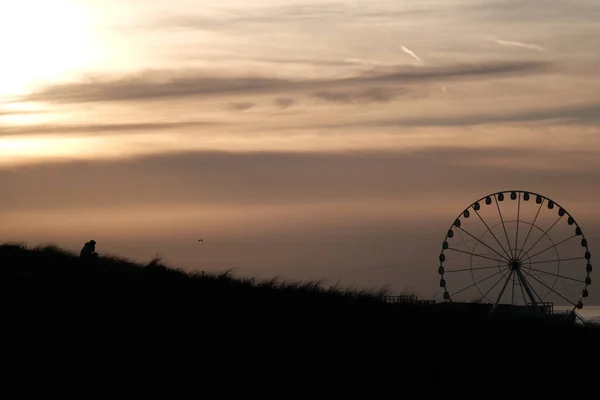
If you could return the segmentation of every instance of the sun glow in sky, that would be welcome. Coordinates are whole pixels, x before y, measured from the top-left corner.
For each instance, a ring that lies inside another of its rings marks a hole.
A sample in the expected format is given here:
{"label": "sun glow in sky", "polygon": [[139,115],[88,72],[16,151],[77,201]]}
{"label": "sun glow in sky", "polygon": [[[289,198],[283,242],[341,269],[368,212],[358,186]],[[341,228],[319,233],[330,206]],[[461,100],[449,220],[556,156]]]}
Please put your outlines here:
{"label": "sun glow in sky", "polygon": [[[93,236],[108,251],[142,259],[160,252],[172,263],[192,269],[234,265],[246,274],[341,279],[360,285],[392,284],[402,290],[406,282],[428,294],[436,291],[437,278],[415,268],[436,260],[440,237],[449,222],[436,216],[451,218],[474,198],[493,191],[519,187],[553,196],[586,221],[590,242],[600,241],[600,218],[590,205],[600,191],[600,48],[600,3],[593,0],[491,0],[483,2],[474,0],[257,0],[175,0],[161,3],[151,0],[21,0],[0,2],[0,221],[0,239],[58,243],[75,249]],[[399,264],[398,268],[343,274],[335,272],[361,266]],[[198,232],[209,238],[202,249],[185,238]],[[170,215],[178,222],[166,227]],[[211,247],[211,233],[219,242]]]}
{"label": "sun glow in sky", "polygon": [[2,55],[0,66],[0,96],[5,96],[26,93],[41,84],[69,78],[73,75],[89,69],[94,69],[103,56],[99,53],[98,40],[94,31],[94,16],[90,9],[83,8],[76,0],[19,0],[0,3],[0,51]]}

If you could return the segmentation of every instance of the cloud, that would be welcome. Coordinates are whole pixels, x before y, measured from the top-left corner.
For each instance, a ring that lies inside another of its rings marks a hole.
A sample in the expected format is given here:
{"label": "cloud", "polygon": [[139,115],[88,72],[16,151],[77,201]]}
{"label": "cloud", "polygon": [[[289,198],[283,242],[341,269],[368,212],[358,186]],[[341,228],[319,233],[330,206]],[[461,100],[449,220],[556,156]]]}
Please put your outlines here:
{"label": "cloud", "polygon": [[443,78],[446,83],[450,79],[470,79],[522,75],[546,72],[550,67],[550,63],[523,61],[511,62],[507,61],[420,68],[403,67],[391,68],[377,68],[368,73],[340,79],[309,79],[297,80],[256,76],[221,76],[198,72],[174,71],[157,71],[145,72],[113,79],[102,77],[78,82],[50,85],[41,88],[34,93],[20,99],[26,101],[66,103],[117,101],[154,100],[174,98],[226,95],[234,96],[261,93],[284,93],[316,90],[325,91],[343,88],[370,88],[381,85],[397,85],[433,81]]}
{"label": "cloud", "polygon": [[524,48],[539,51],[544,51],[547,50],[543,47],[538,45],[525,43],[516,41],[495,40],[495,42],[501,45],[508,46]]}
{"label": "cloud", "polygon": [[399,95],[407,92],[406,90],[398,89],[377,88],[367,89],[368,90],[350,92],[336,91],[319,91],[312,94],[312,96],[328,102],[349,103],[360,102],[358,103],[367,102],[389,102]]}
{"label": "cloud", "polygon": [[485,2],[479,2],[466,5],[462,8],[465,17],[470,18],[481,18],[488,20],[507,22],[524,22],[529,25],[542,22],[547,25],[549,22],[572,23],[580,23],[584,21],[595,21],[600,15],[600,8],[594,0],[577,0],[573,2],[551,1],[545,1],[541,7],[539,3],[523,0],[490,0]]}
{"label": "cloud", "polygon": [[327,101],[332,102],[351,103],[354,99],[350,94],[341,92],[331,92],[321,91],[320,92],[316,92],[311,96]]}
{"label": "cloud", "polygon": [[91,102],[145,100],[224,94],[234,95],[259,92],[267,92],[295,85],[293,82],[280,79],[251,76],[247,77],[226,77],[195,73],[188,73],[180,71],[144,72],[138,75],[128,76],[117,79],[93,79],[83,82],[70,83],[46,86],[33,95],[27,96],[23,99],[34,101],[65,102]]}
{"label": "cloud", "polygon": [[[472,126],[476,125],[530,122],[551,122],[558,125],[581,124],[600,125],[600,103],[592,103],[577,106],[534,110],[520,112],[491,114],[468,114],[460,116],[435,117],[379,119],[373,120],[360,120],[351,122],[353,127],[380,127],[403,126],[418,126],[422,127],[433,126]],[[332,123],[330,124],[319,124],[305,126],[305,128],[340,128],[348,125],[340,123]]]}
{"label": "cloud", "polygon": [[34,110],[36,111],[30,110],[0,110],[0,118],[3,117],[12,116],[25,115],[29,115],[44,114],[45,112],[46,111],[38,110]]}
{"label": "cloud", "polygon": [[290,107],[295,104],[296,101],[292,98],[284,97],[280,98],[275,99],[275,105],[278,107],[282,109],[286,109]]}
{"label": "cloud", "polygon": [[[236,55],[229,57],[220,57],[220,59],[229,59],[239,61],[241,60],[246,61],[251,61],[278,64],[294,64],[315,66],[330,66],[334,67],[345,66],[357,66],[365,64],[355,60],[349,60],[345,59],[341,60],[329,59],[294,58],[278,58],[240,57]],[[202,55],[203,60],[207,58]]]}
{"label": "cloud", "polygon": [[247,110],[256,106],[256,103],[250,102],[233,102],[228,104],[228,107],[230,110],[241,111]]}
{"label": "cloud", "polygon": [[117,124],[51,124],[37,125],[15,126],[4,126],[0,125],[1,131],[0,136],[7,136],[30,135],[53,134],[100,133],[120,132],[159,131],[167,129],[181,129],[194,128],[204,126],[212,126],[221,125],[224,123],[209,121],[183,121],[181,122],[173,122],[163,123],[159,122],[139,123]]}
{"label": "cloud", "polygon": [[284,23],[308,21],[333,18],[340,19],[351,15],[352,9],[340,3],[325,3],[321,4],[277,6],[229,9],[219,15],[191,14],[174,14],[151,21],[147,27],[183,28],[188,29],[215,30],[221,28],[239,26],[253,26],[274,23]]}
{"label": "cloud", "polygon": [[[241,204],[249,205],[296,204],[377,199],[389,199],[444,202],[448,193],[455,193],[458,187],[462,194],[455,196],[467,198],[502,187],[520,187],[539,192],[562,193],[571,198],[574,188],[589,187],[588,196],[593,199],[600,195],[600,188],[589,186],[589,182],[600,181],[600,171],[597,153],[591,150],[567,154],[559,150],[500,148],[434,148],[406,151],[371,151],[320,153],[316,152],[255,152],[251,153],[205,152],[189,152],[136,158],[127,160],[79,161],[28,166],[17,169],[0,169],[0,181],[5,189],[0,199],[0,208],[5,212],[20,209],[91,207],[100,208],[124,205],[165,204]],[[554,168],[557,159],[561,160],[565,167]],[[537,166],[540,161],[547,162],[548,169]],[[584,159],[596,160],[592,163],[583,163]]]}
{"label": "cloud", "polygon": [[439,8],[433,5],[421,4],[417,6],[411,5],[383,4],[373,4],[366,7],[355,7],[357,5],[331,2],[316,4],[291,4],[283,6],[268,6],[244,8],[240,7],[225,9],[221,9],[223,13],[210,15],[202,14],[174,14],[167,16],[162,16],[147,23],[145,27],[156,29],[156,27],[178,29],[216,30],[223,29],[243,28],[256,29],[269,25],[269,29],[275,24],[284,24],[288,27],[292,24],[315,24],[326,20],[332,23],[341,23],[358,19],[367,19],[379,21],[396,21],[400,18],[412,18],[434,14],[441,14]]}

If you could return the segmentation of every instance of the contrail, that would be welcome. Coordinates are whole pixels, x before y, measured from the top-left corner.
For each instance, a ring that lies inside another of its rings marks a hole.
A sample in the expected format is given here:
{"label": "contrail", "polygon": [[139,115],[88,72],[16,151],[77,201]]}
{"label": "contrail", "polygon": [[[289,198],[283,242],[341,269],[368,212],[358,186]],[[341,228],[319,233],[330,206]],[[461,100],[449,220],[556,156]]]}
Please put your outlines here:
{"label": "contrail", "polygon": [[495,40],[495,42],[501,45],[518,47],[530,49],[538,51],[545,51],[546,49],[538,45],[525,43],[516,41]]}
{"label": "contrail", "polygon": [[398,45],[401,49],[403,51],[411,56],[421,62],[424,62],[421,58],[417,56],[414,52],[404,46],[400,45]]}

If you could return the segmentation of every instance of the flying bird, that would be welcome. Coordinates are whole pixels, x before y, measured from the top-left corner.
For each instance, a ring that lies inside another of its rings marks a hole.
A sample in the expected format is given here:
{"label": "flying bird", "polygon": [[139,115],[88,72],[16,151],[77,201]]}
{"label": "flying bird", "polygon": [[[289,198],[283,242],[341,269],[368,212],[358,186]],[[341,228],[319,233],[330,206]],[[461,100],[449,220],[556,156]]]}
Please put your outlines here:
{"label": "flying bird", "polygon": [[198,242],[203,242],[203,239],[198,239]]}

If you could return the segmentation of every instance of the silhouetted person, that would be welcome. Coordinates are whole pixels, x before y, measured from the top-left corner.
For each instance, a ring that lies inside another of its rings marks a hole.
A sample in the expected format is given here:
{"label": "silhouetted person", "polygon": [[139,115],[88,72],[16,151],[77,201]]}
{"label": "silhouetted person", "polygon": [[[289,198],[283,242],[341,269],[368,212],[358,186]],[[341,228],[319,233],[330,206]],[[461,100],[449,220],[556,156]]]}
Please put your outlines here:
{"label": "silhouetted person", "polygon": [[96,241],[92,240],[90,241],[85,243],[85,244],[80,253],[80,260],[84,265],[88,265],[89,266],[93,265],[98,255],[97,254],[95,250]]}

